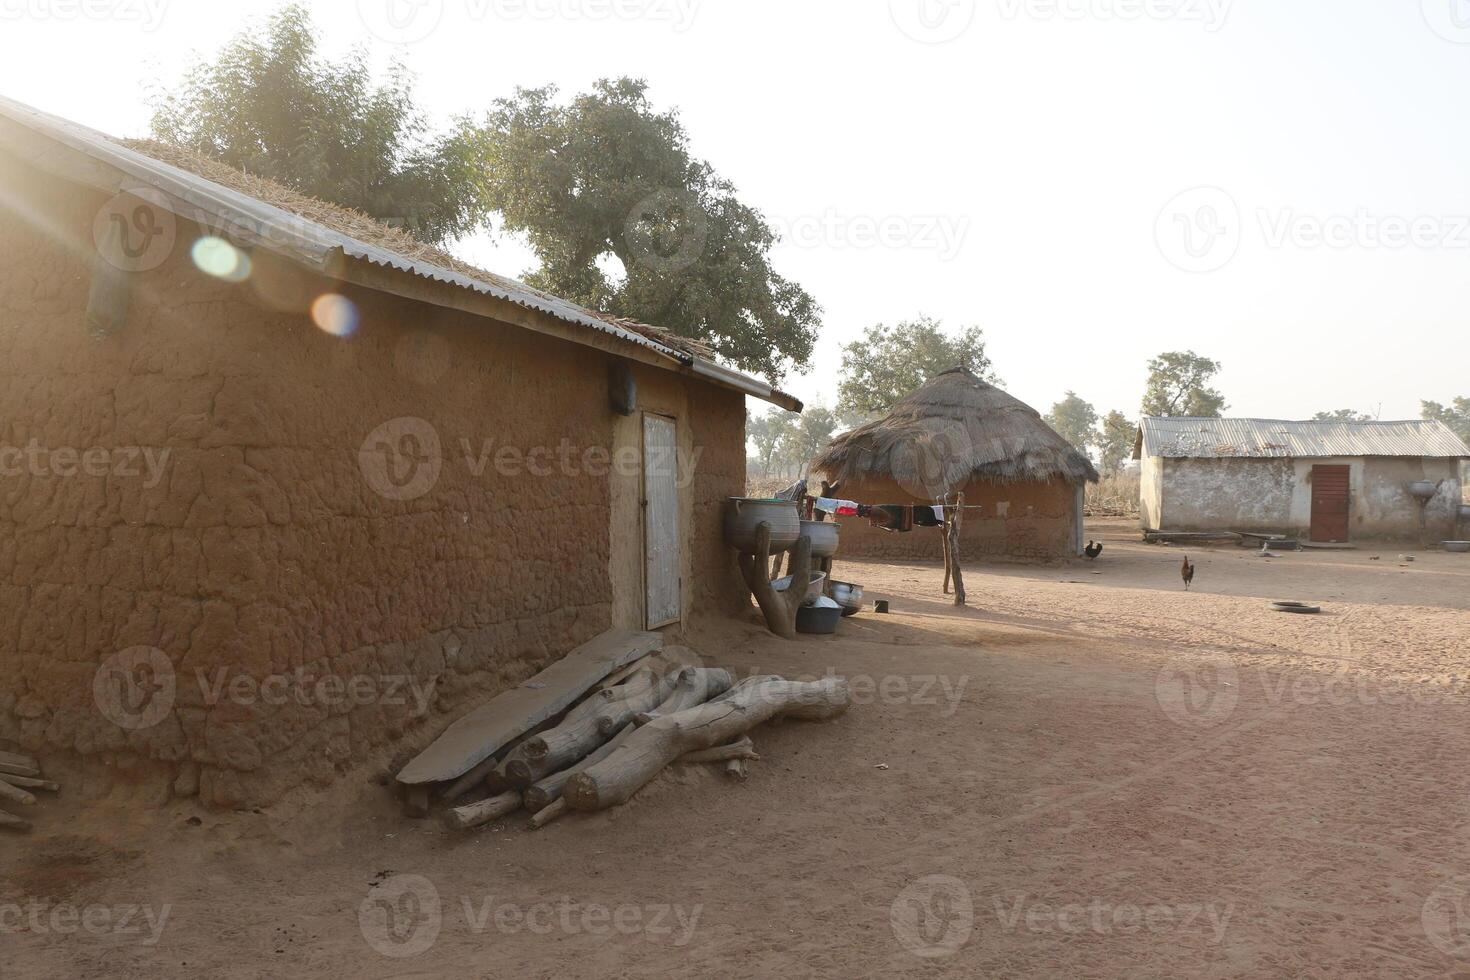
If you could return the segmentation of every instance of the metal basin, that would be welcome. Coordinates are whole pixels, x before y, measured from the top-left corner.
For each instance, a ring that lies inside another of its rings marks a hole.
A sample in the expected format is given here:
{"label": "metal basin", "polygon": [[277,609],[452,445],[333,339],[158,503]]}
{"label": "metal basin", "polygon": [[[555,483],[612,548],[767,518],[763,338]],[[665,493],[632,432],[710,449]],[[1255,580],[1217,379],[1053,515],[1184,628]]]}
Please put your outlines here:
{"label": "metal basin", "polygon": [[814,558],[831,558],[838,552],[840,525],[834,521],[811,521],[801,520],[800,525],[800,533],[811,538],[811,553]]}
{"label": "metal basin", "polygon": [[832,597],[843,609],[842,616],[851,616],[861,611],[863,603],[863,590],[859,585],[833,580],[832,585]]}
{"label": "metal basin", "polygon": [[750,553],[755,551],[757,527],[764,522],[771,526],[771,554],[787,551],[796,542],[802,529],[797,502],[759,498],[729,498],[724,517],[724,536],[726,543],[743,552]]}
{"label": "metal basin", "polygon": [[1453,553],[1470,553],[1470,541],[1444,541],[1443,546],[1445,551]]}
{"label": "metal basin", "polygon": [[1459,509],[1459,518],[1463,521],[1470,521],[1470,504],[1462,504]]}
{"label": "metal basin", "polygon": [[[822,596],[826,573],[822,572],[812,572],[810,583],[803,600],[805,602],[813,602]],[[772,586],[776,592],[784,592],[792,586],[792,577],[788,576],[772,581]]]}

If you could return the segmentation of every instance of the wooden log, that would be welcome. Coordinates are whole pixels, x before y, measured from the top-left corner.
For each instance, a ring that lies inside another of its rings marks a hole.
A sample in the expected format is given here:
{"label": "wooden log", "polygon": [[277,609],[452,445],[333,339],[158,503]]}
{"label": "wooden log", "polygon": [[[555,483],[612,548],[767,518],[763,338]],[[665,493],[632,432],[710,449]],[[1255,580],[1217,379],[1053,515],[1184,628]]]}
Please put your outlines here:
{"label": "wooden log", "polygon": [[531,819],[531,824],[534,829],[539,829],[565,814],[568,810],[568,804],[564,798],[559,798],[534,814]]}
{"label": "wooden log", "polygon": [[0,764],[7,764],[21,767],[39,769],[39,764],[37,760],[28,756],[6,752],[0,752]]}
{"label": "wooden log", "polygon": [[39,767],[35,765],[0,761],[0,774],[15,775],[28,778],[39,778],[41,774]]}
{"label": "wooden log", "polygon": [[739,554],[738,563],[746,586],[754,596],[766,620],[768,628],[775,634],[786,639],[796,639],[795,620],[810,581],[812,564],[810,535],[801,535],[791,552],[791,566],[789,570],[792,580],[790,587],[783,592],[777,592],[766,573],[769,563],[771,527],[766,521],[757,526],[755,552]]}
{"label": "wooden log", "polygon": [[566,783],[576,774],[601,761],[614,751],[637,726],[630,723],[611,740],[571,768],[545,777],[526,789],[524,794],[525,808],[534,811],[541,811],[562,797]]}
{"label": "wooden log", "polygon": [[593,686],[615,671],[662,647],[663,639],[659,633],[615,631],[602,634],[543,670],[519,686],[500,695],[453,723],[442,735],[398,774],[398,781],[407,785],[432,784],[454,781],[538,725],[565,711]]}
{"label": "wooden log", "polygon": [[12,786],[30,789],[37,789],[49,792],[60,792],[60,787],[58,783],[46,780],[4,774],[0,774],[0,783],[6,783]]}
{"label": "wooden log", "polygon": [[731,689],[734,684],[734,676],[725,669],[685,667],[678,672],[674,689],[666,699],[651,710],[638,713],[633,720],[636,725],[644,725],[659,717],[676,713],[718,697]]}
{"label": "wooden log", "polygon": [[725,765],[725,771],[727,776],[741,782],[748,780],[748,771],[746,759],[736,758],[728,761]]}
{"label": "wooden log", "polygon": [[427,816],[429,811],[429,785],[416,785],[407,787],[404,799],[404,809],[405,815],[412,819],[421,819]]}
{"label": "wooden log", "polygon": [[31,830],[32,824],[28,821],[4,812],[0,810],[0,828],[10,829],[20,831],[27,831]]}
{"label": "wooden log", "polygon": [[0,800],[4,800],[24,806],[35,806],[36,798],[31,794],[6,782],[0,782]]}
{"label": "wooden log", "polygon": [[570,808],[585,811],[599,810],[625,802],[672,761],[685,754],[726,743],[775,716],[816,720],[834,717],[849,708],[851,696],[847,681],[836,677],[808,683],[752,678],[742,682],[717,700],[654,721],[636,730],[607,758],[572,777],[564,792]]}
{"label": "wooden log", "polygon": [[475,803],[445,811],[444,820],[447,826],[456,830],[466,830],[485,824],[521,809],[523,800],[520,793],[512,791]]}
{"label": "wooden log", "polygon": [[760,760],[752,741],[747,735],[726,745],[718,746],[689,753],[680,757],[678,762],[688,764],[721,762],[736,759]]}
{"label": "wooden log", "polygon": [[636,715],[660,704],[672,694],[683,671],[666,677],[654,685],[636,690],[625,697],[611,701],[595,713],[572,721],[525,741],[523,757],[509,761],[505,772],[518,785],[528,785],[583,759],[629,723]]}

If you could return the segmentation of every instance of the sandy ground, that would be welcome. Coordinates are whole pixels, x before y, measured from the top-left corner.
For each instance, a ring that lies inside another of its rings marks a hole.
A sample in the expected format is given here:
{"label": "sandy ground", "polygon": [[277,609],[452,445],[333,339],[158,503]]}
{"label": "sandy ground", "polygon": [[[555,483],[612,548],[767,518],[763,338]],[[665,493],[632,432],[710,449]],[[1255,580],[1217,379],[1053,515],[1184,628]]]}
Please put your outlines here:
{"label": "sandy ground", "polygon": [[[1102,527],[1104,557],[1054,568],[972,568],[966,576],[972,606],[958,612],[940,596],[938,567],[839,562],[838,574],[891,601],[894,613],[848,619],[837,637],[782,644],[750,621],[704,624],[690,639],[696,649],[737,670],[851,678],[859,704],[836,723],[771,725],[753,733],[763,758],[740,785],[703,766],[668,772],[625,808],[527,833],[519,817],[465,836],[406,820],[367,773],[332,795],[269,813],[217,814],[182,805],[117,822],[64,798],[43,802],[31,837],[0,836],[0,977],[469,977],[652,976],[1341,977],[1470,976],[1470,611],[1470,556],[1367,550],[1295,554],[1268,561],[1233,547],[1190,551],[1199,568],[1195,592],[1181,590],[1178,548],[1143,546],[1123,522]],[[1266,599],[1323,601],[1321,617],[1270,613]]]}

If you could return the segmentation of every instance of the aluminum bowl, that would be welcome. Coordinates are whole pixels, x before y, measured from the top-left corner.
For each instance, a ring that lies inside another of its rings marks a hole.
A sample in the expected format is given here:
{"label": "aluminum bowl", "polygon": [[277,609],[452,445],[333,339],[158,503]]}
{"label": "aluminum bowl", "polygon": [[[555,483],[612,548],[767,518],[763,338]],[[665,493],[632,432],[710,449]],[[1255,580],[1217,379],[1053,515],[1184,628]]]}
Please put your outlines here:
{"label": "aluminum bowl", "polygon": [[800,533],[811,538],[811,554],[813,558],[829,558],[835,556],[838,550],[840,525],[834,521],[813,521],[801,520],[800,525]]}
{"label": "aluminum bowl", "polygon": [[863,589],[859,585],[834,580],[832,584],[832,597],[843,609],[842,616],[851,616],[861,611],[863,604]]}
{"label": "aluminum bowl", "polygon": [[[825,572],[812,572],[809,586],[802,602],[813,602],[822,596],[826,577]],[[775,591],[784,592],[792,586],[792,576],[787,576],[779,579],[773,580],[772,585]]]}

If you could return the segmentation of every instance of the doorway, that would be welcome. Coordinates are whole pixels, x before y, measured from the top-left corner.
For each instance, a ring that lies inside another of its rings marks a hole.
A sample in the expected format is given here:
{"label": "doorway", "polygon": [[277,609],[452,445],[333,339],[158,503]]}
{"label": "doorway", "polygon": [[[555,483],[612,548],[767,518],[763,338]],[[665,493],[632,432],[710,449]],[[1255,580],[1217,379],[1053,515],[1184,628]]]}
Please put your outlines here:
{"label": "doorway", "polygon": [[677,623],[681,620],[681,552],[679,526],[677,431],[676,421],[668,417],[645,413],[643,419],[644,488],[643,493],[645,578],[646,600],[645,604],[646,628],[653,629]]}
{"label": "doorway", "polygon": [[1345,465],[1316,465],[1312,467],[1311,482],[1311,520],[1310,537],[1313,542],[1324,543],[1346,543],[1349,539],[1350,493],[1350,467]]}

